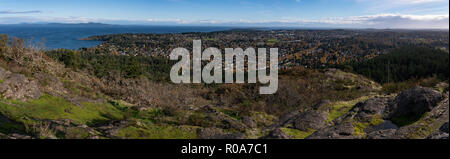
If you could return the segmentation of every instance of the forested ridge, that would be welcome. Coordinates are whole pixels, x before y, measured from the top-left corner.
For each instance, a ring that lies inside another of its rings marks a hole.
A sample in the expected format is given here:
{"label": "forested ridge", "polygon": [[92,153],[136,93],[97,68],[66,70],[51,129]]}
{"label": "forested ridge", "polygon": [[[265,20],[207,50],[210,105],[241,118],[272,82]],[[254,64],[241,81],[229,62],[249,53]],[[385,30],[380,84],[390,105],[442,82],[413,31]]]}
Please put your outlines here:
{"label": "forested ridge", "polygon": [[337,66],[339,68],[361,74],[380,83],[396,82],[400,82],[412,79],[412,78],[417,79],[432,77],[436,77],[443,80],[448,80],[449,60],[449,53],[443,50],[427,47],[413,47],[404,47],[396,49],[387,54],[382,55],[360,62],[353,62]]}

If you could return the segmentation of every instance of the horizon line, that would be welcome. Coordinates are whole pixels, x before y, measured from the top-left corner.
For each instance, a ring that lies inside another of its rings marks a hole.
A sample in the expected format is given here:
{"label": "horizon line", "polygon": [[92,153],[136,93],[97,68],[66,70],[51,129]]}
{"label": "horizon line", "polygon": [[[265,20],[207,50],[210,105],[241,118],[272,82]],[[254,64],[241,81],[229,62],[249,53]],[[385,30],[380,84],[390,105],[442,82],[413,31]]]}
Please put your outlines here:
{"label": "horizon line", "polygon": [[150,26],[173,27],[226,27],[240,29],[252,29],[250,28],[259,29],[283,29],[281,28],[290,29],[309,29],[332,30],[341,30],[339,29],[348,30],[449,30],[450,28],[393,28],[381,28],[359,27],[327,27],[313,26],[309,27],[305,26],[263,26],[241,25],[206,25],[184,24],[116,24],[112,23],[92,22],[80,22],[82,23],[76,22],[73,23],[69,22],[35,22],[31,23],[20,23],[0,24],[1,25],[86,25],[121,26]]}

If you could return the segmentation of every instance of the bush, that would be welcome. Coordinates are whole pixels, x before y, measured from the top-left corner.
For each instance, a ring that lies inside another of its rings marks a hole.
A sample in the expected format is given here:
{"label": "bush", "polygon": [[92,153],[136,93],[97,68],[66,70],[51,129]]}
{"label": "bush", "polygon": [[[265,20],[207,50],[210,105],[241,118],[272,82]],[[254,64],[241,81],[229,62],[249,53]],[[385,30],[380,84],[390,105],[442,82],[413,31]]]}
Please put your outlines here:
{"label": "bush", "polygon": [[171,64],[164,59],[151,57],[139,56],[110,55],[106,54],[96,54],[95,51],[91,52],[87,50],[83,51],[77,51],[62,49],[49,51],[48,50],[47,55],[56,60],[64,63],[66,67],[71,68],[75,70],[87,70],[96,76],[100,78],[104,78],[111,77],[117,75],[126,78],[136,78],[140,76],[144,76],[154,81],[169,81],[169,79]]}

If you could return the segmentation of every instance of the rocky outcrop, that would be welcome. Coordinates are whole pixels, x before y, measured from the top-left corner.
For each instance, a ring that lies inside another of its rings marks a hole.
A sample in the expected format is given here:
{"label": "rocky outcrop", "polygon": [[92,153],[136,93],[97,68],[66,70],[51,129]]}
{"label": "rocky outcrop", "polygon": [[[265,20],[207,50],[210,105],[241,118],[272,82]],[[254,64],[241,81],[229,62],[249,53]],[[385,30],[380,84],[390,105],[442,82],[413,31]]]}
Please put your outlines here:
{"label": "rocky outcrop", "polygon": [[40,86],[37,81],[31,80],[30,80],[22,74],[15,74],[8,71],[0,67],[0,94],[3,98],[8,99],[24,100],[31,99],[36,99],[40,97],[41,95]]}
{"label": "rocky outcrop", "polygon": [[410,89],[403,92],[396,97],[393,104],[390,107],[390,118],[401,117],[410,116],[408,117],[420,116],[427,112],[431,111],[443,98],[443,95],[437,91],[433,90],[434,89],[419,87],[414,88]]}
{"label": "rocky outcrop", "polygon": [[305,112],[300,114],[294,122],[294,128],[303,131],[308,131],[309,129],[313,129],[315,130],[320,129],[326,126],[327,122],[327,113],[323,112],[313,111],[308,111],[310,112]]}
{"label": "rocky outcrop", "polygon": [[[444,94],[429,88],[416,87],[411,89],[406,90],[395,97],[375,97],[359,103],[354,106],[351,110],[329,123],[327,123],[327,110],[321,105],[326,102],[321,102],[312,108],[316,111],[309,111],[301,113],[292,113],[282,116],[276,126],[283,127],[293,124],[293,127],[304,132],[310,129],[318,130],[305,139],[358,139],[362,138],[371,139],[404,139],[413,138],[448,139],[448,122],[449,118],[448,93]],[[403,125],[399,126],[391,121],[395,118],[400,118],[406,116],[418,116],[421,118],[407,118],[411,124]],[[274,128],[269,136],[275,138],[286,138],[283,133]]]}
{"label": "rocky outcrop", "polygon": [[373,118],[374,115],[377,115],[384,116],[386,108],[388,105],[390,100],[388,99],[390,98],[373,98],[364,102],[358,103],[352,111],[356,113],[355,119],[356,118],[360,120],[367,121]]}

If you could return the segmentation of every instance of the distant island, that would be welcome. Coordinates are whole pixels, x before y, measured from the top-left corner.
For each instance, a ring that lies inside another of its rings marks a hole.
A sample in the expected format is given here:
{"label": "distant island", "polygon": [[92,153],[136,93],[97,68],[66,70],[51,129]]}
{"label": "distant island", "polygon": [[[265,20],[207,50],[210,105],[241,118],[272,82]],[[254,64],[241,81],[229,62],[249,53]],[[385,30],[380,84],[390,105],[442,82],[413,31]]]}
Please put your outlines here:
{"label": "distant island", "polygon": [[38,23],[28,23],[12,24],[15,25],[43,25],[60,26],[113,26],[112,24],[98,23],[94,22],[82,23],[51,23],[42,22]]}

